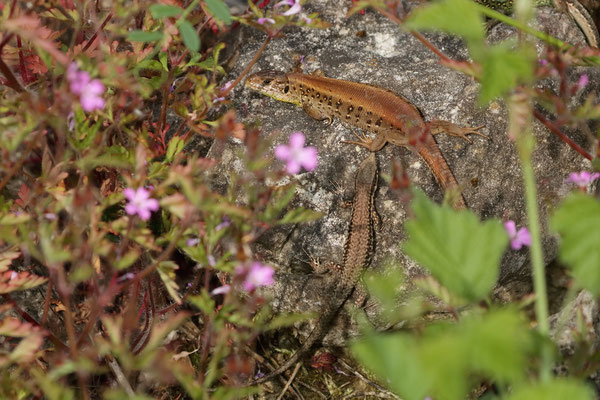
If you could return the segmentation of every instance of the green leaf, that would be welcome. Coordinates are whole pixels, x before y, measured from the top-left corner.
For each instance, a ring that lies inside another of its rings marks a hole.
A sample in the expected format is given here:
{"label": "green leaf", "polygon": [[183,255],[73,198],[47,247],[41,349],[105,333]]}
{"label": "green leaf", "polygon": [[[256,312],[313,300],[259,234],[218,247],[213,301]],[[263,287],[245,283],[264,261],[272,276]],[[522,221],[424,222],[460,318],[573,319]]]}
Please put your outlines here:
{"label": "green leaf", "polygon": [[456,295],[470,301],[475,302],[485,298],[495,284],[499,273],[499,265],[502,254],[508,242],[508,238],[500,222],[496,219],[480,222],[475,214],[467,210],[458,212],[447,207],[434,204],[421,192],[416,189],[412,206],[415,216],[414,220],[407,221],[406,228],[410,239],[404,243],[403,248],[407,255],[431,271],[432,275]]}
{"label": "green leaf", "polygon": [[173,17],[178,16],[184,11],[179,7],[170,5],[162,4],[154,4],[149,7],[152,17],[156,19],[160,18],[169,17]]}
{"label": "green leaf", "polygon": [[460,335],[465,345],[465,353],[461,356],[469,360],[470,369],[491,378],[495,381],[506,383],[515,383],[523,379],[528,354],[530,354],[533,347],[533,339],[524,318],[515,309],[509,308],[493,310],[484,315],[472,315],[464,319],[460,326]]}
{"label": "green leaf", "polygon": [[403,269],[396,265],[387,265],[383,271],[374,272],[370,270],[366,272],[363,280],[370,295],[381,306],[382,316],[389,322],[396,322],[400,320],[397,316],[401,315],[402,309],[399,310],[398,303],[399,290],[405,289]]}
{"label": "green leaf", "polygon": [[114,265],[117,270],[122,270],[127,268],[140,258],[140,250],[137,248],[131,248],[126,254],[119,258],[114,262]]}
{"label": "green leaf", "polygon": [[186,20],[179,20],[177,25],[184,44],[191,52],[195,53],[199,51],[200,45],[200,39],[196,31],[191,23]]}
{"label": "green leaf", "polygon": [[287,327],[291,326],[296,323],[309,320],[318,316],[313,313],[284,313],[282,314],[276,314],[273,318],[268,324],[265,329],[265,331],[279,329],[283,327]]}
{"label": "green leaf", "polygon": [[511,90],[519,84],[524,83],[528,83],[532,81],[534,68],[537,56],[533,47],[522,45],[516,49],[516,43],[506,42],[488,49],[482,59],[481,91],[479,95],[479,103],[483,105],[495,98]]}
{"label": "green leaf", "polygon": [[407,400],[423,400],[428,394],[431,383],[430,377],[425,372],[424,368],[419,359],[416,339],[406,334],[394,334],[390,335],[372,334],[351,345],[351,350],[355,358],[375,374],[387,386],[396,393],[402,396]]}
{"label": "green leaf", "polygon": [[217,19],[228,25],[232,22],[231,15],[229,9],[225,3],[221,0],[205,0],[204,2],[207,7],[209,12]]}
{"label": "green leaf", "polygon": [[461,400],[467,398],[468,392],[477,386],[482,379],[488,379],[501,384],[514,384],[524,380],[526,372],[526,361],[531,352],[532,340],[527,324],[516,309],[493,310],[483,315],[476,314],[465,316],[459,323],[441,322],[431,325],[417,337],[404,333],[388,334],[368,333],[359,342],[352,344],[352,351],[356,358],[396,393],[407,400],[422,400],[428,396],[437,399]]}
{"label": "green leaf", "polygon": [[485,37],[483,18],[472,1],[467,0],[448,0],[440,2],[431,3],[424,7],[419,8],[413,11],[406,21],[404,25],[408,30],[440,30],[447,33],[460,36],[467,40],[471,45],[482,44]]}
{"label": "green leaf", "polygon": [[505,397],[505,400],[562,400],[566,399],[573,400],[591,400],[595,398],[594,394],[591,388],[573,379],[555,379],[549,382],[540,384],[535,384],[516,388],[509,396]]}
{"label": "green leaf", "polygon": [[163,37],[163,33],[158,31],[148,32],[139,30],[135,30],[128,33],[128,40],[134,42],[155,42],[161,40]]}
{"label": "green leaf", "polygon": [[179,287],[175,280],[176,277],[175,272],[179,267],[175,262],[168,260],[167,261],[163,261],[158,264],[157,270],[161,279],[166,287],[169,294],[176,303],[181,303],[181,298],[178,292]]}
{"label": "green leaf", "polygon": [[595,295],[600,293],[600,237],[600,202],[594,198],[581,193],[575,193],[568,196],[557,210],[551,219],[551,227],[561,235],[561,241],[559,249],[559,259],[571,268],[575,283],[578,287],[587,289]]}
{"label": "green leaf", "polygon": [[169,142],[166,154],[166,160],[170,162],[172,162],[175,155],[176,155],[182,151],[185,143],[184,142],[179,136],[174,136]]}
{"label": "green leaf", "polygon": [[212,314],[215,309],[215,301],[211,298],[209,293],[203,289],[200,294],[201,295],[188,296],[187,300],[193,305],[199,309],[204,313],[208,315]]}
{"label": "green leaf", "polygon": [[19,225],[30,220],[31,219],[30,215],[23,213],[19,213],[21,214],[17,215],[13,213],[7,213],[7,214],[0,216],[0,226],[5,225]]}
{"label": "green leaf", "polygon": [[286,224],[293,223],[306,222],[316,220],[322,218],[323,214],[312,210],[299,207],[300,208],[293,209],[289,211],[284,215],[282,219],[277,222],[277,224]]}

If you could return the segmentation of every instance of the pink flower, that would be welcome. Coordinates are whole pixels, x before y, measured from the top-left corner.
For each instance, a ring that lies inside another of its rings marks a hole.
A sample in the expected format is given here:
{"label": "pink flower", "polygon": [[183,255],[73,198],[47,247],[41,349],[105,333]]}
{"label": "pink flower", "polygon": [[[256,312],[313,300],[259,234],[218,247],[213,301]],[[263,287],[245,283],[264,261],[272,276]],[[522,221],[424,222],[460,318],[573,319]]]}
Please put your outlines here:
{"label": "pink flower", "polygon": [[526,227],[522,227],[517,231],[515,222],[511,220],[506,221],[504,225],[510,239],[512,249],[517,250],[521,249],[521,247],[525,246],[529,247],[531,244],[531,237],[529,232]]}
{"label": "pink flower", "polygon": [[259,262],[255,262],[248,266],[238,266],[235,273],[239,276],[243,276],[242,288],[247,291],[252,291],[258,287],[272,285],[274,282],[273,278],[274,270],[271,266],[265,265]]}
{"label": "pink flower", "polygon": [[585,190],[589,184],[596,180],[600,177],[600,173],[596,172],[595,173],[591,173],[587,171],[582,171],[580,172],[572,172],[566,180],[566,181],[577,185],[580,189]]}
{"label": "pink flower", "polygon": [[308,171],[312,171],[317,167],[318,161],[316,148],[313,146],[304,147],[305,138],[302,132],[293,132],[290,136],[289,145],[280,144],[275,149],[274,153],[277,159],[286,162],[286,169],[289,174],[297,174],[303,166]]}
{"label": "pink flower", "polygon": [[186,245],[190,247],[194,247],[199,244],[200,240],[199,238],[190,238],[186,240]]}
{"label": "pink flower", "polygon": [[230,289],[231,289],[230,285],[224,285],[219,287],[218,287],[211,291],[210,295],[216,295],[229,293]]}
{"label": "pink flower", "polygon": [[145,188],[141,187],[136,189],[128,188],[124,189],[123,193],[126,199],[129,201],[125,208],[126,214],[133,215],[137,214],[143,220],[149,220],[152,211],[157,211],[159,207],[159,203],[156,199],[150,198],[150,193]]}
{"label": "pink flower", "polygon": [[589,78],[587,74],[582,74],[579,79],[577,85],[579,89],[582,89],[586,87],[589,81]]}
{"label": "pink flower", "polygon": [[84,110],[88,112],[98,109],[104,108],[105,102],[101,96],[106,89],[99,79],[91,79],[90,74],[86,71],[80,71],[76,63],[72,62],[67,69],[66,76],[70,84],[70,89],[73,94],[79,96],[81,105]]}
{"label": "pink flower", "polygon": [[300,3],[300,0],[284,0],[274,5],[274,9],[275,8],[286,5],[291,6],[287,11],[282,14],[284,16],[288,16],[296,14],[300,12],[302,7]]}
{"label": "pink flower", "polygon": [[275,20],[271,18],[262,17],[258,19],[257,22],[262,25],[263,24],[266,22],[270,23],[271,24],[275,24],[276,21]]}

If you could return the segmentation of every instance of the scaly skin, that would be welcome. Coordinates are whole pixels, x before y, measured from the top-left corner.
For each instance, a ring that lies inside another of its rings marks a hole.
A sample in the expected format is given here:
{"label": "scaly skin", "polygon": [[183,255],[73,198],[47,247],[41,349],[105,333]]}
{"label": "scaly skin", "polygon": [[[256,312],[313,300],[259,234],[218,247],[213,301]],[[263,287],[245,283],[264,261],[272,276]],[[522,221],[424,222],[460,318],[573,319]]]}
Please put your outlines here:
{"label": "scaly skin", "polygon": [[[455,189],[459,186],[431,134],[444,132],[467,139],[467,134],[476,134],[486,137],[475,128],[463,128],[446,121],[433,121],[426,123],[417,108],[405,99],[390,91],[378,87],[355,82],[327,78],[323,76],[271,71],[263,71],[247,77],[246,87],[281,101],[292,103],[302,107],[311,117],[331,123],[334,118],[338,118],[344,123],[375,134],[374,140],[363,137],[356,141],[345,142],[361,145],[374,152],[380,150],[387,142],[415,149],[428,164],[443,189]],[[453,205],[457,208],[467,208],[461,195]]]}
{"label": "scaly skin", "polygon": [[355,179],[355,193],[352,205],[352,215],[345,246],[343,265],[332,270],[338,274],[335,284],[331,290],[331,295],[329,304],[322,313],[313,330],[297,352],[280,367],[263,377],[252,382],[252,385],[267,381],[289,369],[321,339],[330,323],[351,295],[363,272],[367,267],[371,258],[374,240],[374,225],[373,221],[374,209],[374,195],[377,187],[378,173],[375,153],[371,153],[360,165]]}

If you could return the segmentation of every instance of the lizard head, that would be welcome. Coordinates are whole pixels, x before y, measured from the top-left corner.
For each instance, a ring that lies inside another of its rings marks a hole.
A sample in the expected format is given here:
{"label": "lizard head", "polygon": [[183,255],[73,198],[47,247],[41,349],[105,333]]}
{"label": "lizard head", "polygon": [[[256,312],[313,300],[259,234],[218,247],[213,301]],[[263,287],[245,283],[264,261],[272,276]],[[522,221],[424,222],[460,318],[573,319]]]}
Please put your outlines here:
{"label": "lizard head", "polygon": [[277,100],[291,103],[298,104],[297,96],[294,95],[291,90],[289,81],[285,73],[278,71],[270,70],[266,70],[251,75],[246,79],[245,86],[250,89],[273,98]]}

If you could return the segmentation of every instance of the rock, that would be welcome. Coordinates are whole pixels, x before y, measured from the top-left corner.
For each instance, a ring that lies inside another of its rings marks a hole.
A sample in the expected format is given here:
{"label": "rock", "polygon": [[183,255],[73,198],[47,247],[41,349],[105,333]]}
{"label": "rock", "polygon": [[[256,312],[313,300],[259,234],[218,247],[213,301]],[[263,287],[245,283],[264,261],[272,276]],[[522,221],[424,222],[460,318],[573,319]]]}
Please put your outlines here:
{"label": "rock", "polygon": [[[290,70],[294,54],[306,55],[305,72],[319,68],[329,77],[363,82],[387,88],[406,98],[420,109],[426,120],[443,119],[465,126],[486,126],[483,130],[490,140],[472,135],[472,144],[455,137],[438,134],[436,140],[457,180],[464,188],[464,196],[470,209],[483,219],[494,217],[515,220],[518,226],[526,224],[524,193],[516,148],[506,135],[508,116],[502,100],[493,101],[485,108],[478,107],[475,101],[480,85],[470,77],[440,65],[436,56],[412,36],[384,17],[371,11],[345,19],[349,3],[320,0],[304,7],[307,12],[318,11],[332,26],[326,30],[287,29],[281,37],[273,39],[251,73],[266,69]],[[279,266],[278,283],[271,292],[276,310],[297,311],[317,311],[328,292],[308,266],[306,252],[318,258],[341,261],[351,210],[341,207],[342,198],[336,185],[351,199],[355,170],[367,154],[367,150],[340,142],[353,139],[352,131],[336,121],[330,126],[309,117],[301,108],[248,91],[241,84],[232,95],[233,105],[246,123],[261,122],[263,133],[273,140],[273,146],[287,142],[291,131],[303,131],[307,138],[307,144],[316,146],[319,152],[319,168],[289,178],[299,185],[294,203],[325,213],[323,219],[310,223],[279,227],[266,233],[253,249],[263,260]],[[380,186],[376,196],[376,207],[383,221],[382,228],[376,235],[376,248],[371,267],[378,270],[386,260],[394,260],[409,278],[423,273],[422,269],[402,253],[399,245],[406,237],[403,225],[408,213],[407,206],[389,188],[387,182],[394,161],[405,163],[412,182],[438,203],[443,199],[443,193],[425,162],[409,150],[387,144],[377,155],[381,171]],[[538,200],[542,221],[547,221],[550,212],[570,189],[565,180],[569,172],[590,168],[590,164],[563,142],[536,122],[534,128],[537,145],[533,160],[538,188]],[[503,259],[500,282],[530,279],[528,250],[508,251]],[[250,61],[265,39],[264,34],[245,27],[238,62],[227,80],[235,78]],[[434,45],[453,59],[468,59],[468,54],[462,40],[443,34],[424,34]],[[217,150],[222,160],[215,175],[221,185],[227,185],[228,169],[238,167],[236,153],[242,148],[239,143],[230,142]],[[564,32],[577,36],[578,30],[567,17],[553,10],[543,10],[540,21],[554,32]],[[556,242],[543,223],[543,241],[545,259],[550,262],[556,255]],[[501,24],[492,28],[490,40],[498,40],[514,33]],[[570,72],[573,82],[583,71],[590,75],[590,82],[600,82],[597,71],[580,68]],[[568,132],[575,141],[585,146],[585,136],[578,132]],[[548,81],[547,85],[555,91],[557,82]]]}
{"label": "rock", "polygon": [[[550,317],[551,331],[551,336],[554,342],[558,345],[561,352],[566,355],[572,355],[578,343],[582,340],[590,344],[591,349],[597,348],[598,342],[598,337],[596,332],[599,319],[598,310],[598,304],[593,295],[587,291],[583,290],[573,300],[568,303],[559,311]],[[581,328],[585,328],[585,335],[581,337]]]}

